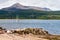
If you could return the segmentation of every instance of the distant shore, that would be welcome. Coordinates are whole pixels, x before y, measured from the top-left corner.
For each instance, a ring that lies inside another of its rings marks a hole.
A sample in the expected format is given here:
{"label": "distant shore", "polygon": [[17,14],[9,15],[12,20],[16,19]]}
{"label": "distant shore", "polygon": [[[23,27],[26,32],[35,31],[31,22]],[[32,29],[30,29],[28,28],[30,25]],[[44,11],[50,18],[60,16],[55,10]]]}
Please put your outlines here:
{"label": "distant shore", "polygon": [[60,19],[0,19],[1,20],[60,20]]}

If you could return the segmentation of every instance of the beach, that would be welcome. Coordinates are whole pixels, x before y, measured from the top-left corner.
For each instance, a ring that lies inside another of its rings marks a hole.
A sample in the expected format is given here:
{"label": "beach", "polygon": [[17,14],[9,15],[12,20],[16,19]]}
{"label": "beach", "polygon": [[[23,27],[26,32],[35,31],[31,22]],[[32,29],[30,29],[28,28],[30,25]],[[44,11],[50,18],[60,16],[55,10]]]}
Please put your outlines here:
{"label": "beach", "polygon": [[9,30],[4,29],[0,27],[0,40],[60,40],[60,35],[53,35],[51,34],[47,31],[41,28],[27,28],[21,29]]}
{"label": "beach", "polygon": [[47,40],[49,39],[39,38],[32,35],[19,35],[19,36],[12,34],[0,34],[0,40]]}

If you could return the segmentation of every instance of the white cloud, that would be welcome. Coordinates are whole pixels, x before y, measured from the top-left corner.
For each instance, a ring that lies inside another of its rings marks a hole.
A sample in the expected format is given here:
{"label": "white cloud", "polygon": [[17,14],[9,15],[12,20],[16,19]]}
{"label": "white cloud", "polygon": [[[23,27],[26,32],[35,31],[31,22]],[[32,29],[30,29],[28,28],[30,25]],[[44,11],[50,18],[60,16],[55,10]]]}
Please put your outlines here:
{"label": "white cloud", "polygon": [[0,3],[0,9],[6,7],[10,6],[15,3],[16,3],[16,0],[8,0],[10,1],[5,0],[7,1],[3,3]]}
{"label": "white cloud", "polygon": [[0,0],[0,3],[7,2],[5,1],[10,1],[8,0]]}
{"label": "white cloud", "polygon": [[[45,7],[51,8],[53,10],[60,10],[60,0],[29,0],[31,1],[26,0],[26,4],[29,5],[33,5],[31,6],[35,5],[33,6]],[[19,1],[23,3],[24,3],[25,0],[23,1]]]}

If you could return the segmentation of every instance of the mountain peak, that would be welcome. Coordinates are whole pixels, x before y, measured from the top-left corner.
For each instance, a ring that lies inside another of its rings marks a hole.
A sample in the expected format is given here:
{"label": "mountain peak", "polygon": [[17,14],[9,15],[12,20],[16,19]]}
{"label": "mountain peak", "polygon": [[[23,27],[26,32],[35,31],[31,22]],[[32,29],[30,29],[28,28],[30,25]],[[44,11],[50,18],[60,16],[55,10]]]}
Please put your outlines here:
{"label": "mountain peak", "polygon": [[16,3],[11,6],[13,7],[22,7],[24,6],[19,3]]}
{"label": "mountain peak", "polygon": [[38,10],[46,11],[50,11],[50,9],[48,8],[44,8],[32,6],[26,6],[20,4],[20,3],[16,3],[11,6],[7,8],[4,8],[4,10],[16,10],[19,9],[17,10],[25,9],[23,10],[27,9],[31,9]]}
{"label": "mountain peak", "polygon": [[15,5],[20,5],[20,3],[15,3]]}

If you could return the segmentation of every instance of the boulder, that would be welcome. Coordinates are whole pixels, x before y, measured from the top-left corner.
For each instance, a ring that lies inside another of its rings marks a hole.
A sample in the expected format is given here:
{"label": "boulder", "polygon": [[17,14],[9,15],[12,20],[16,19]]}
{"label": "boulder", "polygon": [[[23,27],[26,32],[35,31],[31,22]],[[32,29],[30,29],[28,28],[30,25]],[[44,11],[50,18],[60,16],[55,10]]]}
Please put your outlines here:
{"label": "boulder", "polygon": [[0,28],[0,34],[6,33],[6,29],[1,27]]}
{"label": "boulder", "polygon": [[10,31],[13,33],[24,34],[29,34],[40,35],[48,35],[49,34],[48,31],[44,30],[41,28],[25,28],[24,30],[20,29]]}

